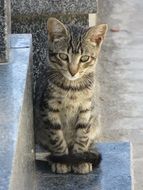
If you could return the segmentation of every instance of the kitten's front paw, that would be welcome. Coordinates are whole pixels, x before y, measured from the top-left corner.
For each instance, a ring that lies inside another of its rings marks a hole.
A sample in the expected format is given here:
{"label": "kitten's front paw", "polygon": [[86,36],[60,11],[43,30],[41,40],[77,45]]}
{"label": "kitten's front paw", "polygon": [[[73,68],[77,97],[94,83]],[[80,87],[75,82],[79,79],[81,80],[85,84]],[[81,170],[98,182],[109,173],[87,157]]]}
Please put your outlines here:
{"label": "kitten's front paw", "polygon": [[93,169],[92,168],[92,164],[90,163],[80,163],[82,164],[78,164],[72,165],[72,171],[77,174],[86,174],[92,171]]}
{"label": "kitten's front paw", "polygon": [[71,166],[69,165],[58,163],[53,163],[51,167],[52,171],[52,172],[56,173],[63,174],[71,172]]}

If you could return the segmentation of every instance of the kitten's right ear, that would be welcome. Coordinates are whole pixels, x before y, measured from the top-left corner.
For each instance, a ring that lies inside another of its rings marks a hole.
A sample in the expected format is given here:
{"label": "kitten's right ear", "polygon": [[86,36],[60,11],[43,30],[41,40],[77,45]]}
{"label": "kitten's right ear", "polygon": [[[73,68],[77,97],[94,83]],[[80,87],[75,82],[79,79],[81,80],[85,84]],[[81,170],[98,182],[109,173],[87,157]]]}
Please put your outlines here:
{"label": "kitten's right ear", "polygon": [[105,36],[108,29],[108,25],[106,24],[99,24],[101,25],[94,26],[89,28],[85,36],[85,40],[88,41],[94,45],[96,45],[101,46],[101,45],[103,41]]}
{"label": "kitten's right ear", "polygon": [[68,32],[66,28],[63,23],[62,23],[58,20],[56,18],[52,18],[52,17],[48,19],[47,28],[48,26],[48,40],[53,41],[57,41],[68,36]]}

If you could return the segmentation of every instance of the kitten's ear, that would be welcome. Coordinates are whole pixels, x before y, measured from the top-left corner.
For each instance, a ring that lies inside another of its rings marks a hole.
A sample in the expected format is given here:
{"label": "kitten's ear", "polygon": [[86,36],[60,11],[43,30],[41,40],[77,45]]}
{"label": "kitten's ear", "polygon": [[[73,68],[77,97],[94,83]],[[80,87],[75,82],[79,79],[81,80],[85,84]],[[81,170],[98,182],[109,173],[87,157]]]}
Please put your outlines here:
{"label": "kitten's ear", "polygon": [[52,41],[57,40],[57,41],[61,39],[62,38],[63,38],[67,37],[68,33],[67,29],[66,28],[63,23],[62,23],[58,20],[55,18],[51,18],[53,17],[49,18],[47,23],[48,31],[48,39]]}
{"label": "kitten's ear", "polygon": [[108,25],[106,24],[101,24],[101,25],[90,27],[87,32],[85,36],[85,40],[90,42],[94,45],[98,45],[99,46],[102,44],[103,40],[108,29]]}

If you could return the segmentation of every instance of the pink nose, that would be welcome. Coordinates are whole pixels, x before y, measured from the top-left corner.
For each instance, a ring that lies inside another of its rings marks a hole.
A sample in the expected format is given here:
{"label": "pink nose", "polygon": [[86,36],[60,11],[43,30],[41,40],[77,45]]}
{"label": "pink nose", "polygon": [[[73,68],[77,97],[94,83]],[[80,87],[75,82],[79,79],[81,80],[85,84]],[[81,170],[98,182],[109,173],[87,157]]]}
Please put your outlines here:
{"label": "pink nose", "polygon": [[68,68],[71,75],[74,76],[78,71],[78,65],[71,64],[70,63]]}
{"label": "pink nose", "polygon": [[70,74],[73,76],[77,73],[76,69],[75,71],[73,71],[69,70]]}

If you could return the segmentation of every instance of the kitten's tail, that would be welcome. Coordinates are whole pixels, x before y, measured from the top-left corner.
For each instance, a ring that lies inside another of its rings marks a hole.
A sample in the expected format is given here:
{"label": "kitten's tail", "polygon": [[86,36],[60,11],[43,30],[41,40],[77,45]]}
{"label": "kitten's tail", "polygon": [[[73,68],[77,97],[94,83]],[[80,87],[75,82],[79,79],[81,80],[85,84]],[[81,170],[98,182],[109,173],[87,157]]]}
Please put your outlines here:
{"label": "kitten's tail", "polygon": [[52,154],[47,157],[47,160],[52,163],[56,163],[71,164],[79,164],[85,162],[92,163],[93,167],[95,167],[99,165],[102,159],[102,158],[101,154],[92,152],[86,152],[82,153],[78,153],[65,155],[58,156],[56,155],[52,155]]}

